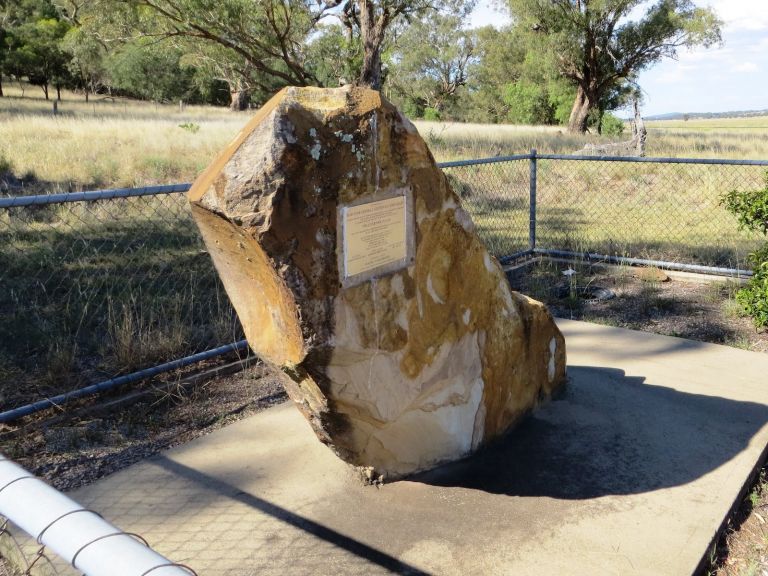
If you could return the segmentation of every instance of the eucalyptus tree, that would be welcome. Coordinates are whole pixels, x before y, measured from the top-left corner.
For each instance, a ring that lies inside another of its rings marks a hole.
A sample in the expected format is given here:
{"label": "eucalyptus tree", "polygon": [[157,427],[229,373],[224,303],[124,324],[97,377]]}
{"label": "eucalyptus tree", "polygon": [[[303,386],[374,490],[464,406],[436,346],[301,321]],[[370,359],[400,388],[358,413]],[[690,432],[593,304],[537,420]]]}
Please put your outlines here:
{"label": "eucalyptus tree", "polygon": [[416,19],[428,15],[437,15],[437,10],[447,7],[457,8],[472,3],[458,0],[329,0],[342,8],[340,15],[341,22],[349,30],[351,35],[358,34],[362,49],[362,62],[357,80],[357,84],[369,86],[377,90],[381,89],[383,81],[382,55],[388,40],[391,36],[394,28],[398,26],[406,27]]}
{"label": "eucalyptus tree", "polygon": [[[711,9],[698,7],[690,0],[658,0],[651,4],[643,0],[506,0],[514,18],[528,33],[531,49],[536,50],[541,58],[553,61],[560,73],[576,87],[576,94],[571,111],[568,128],[572,132],[585,132],[591,112],[640,72],[664,58],[675,58],[680,47],[709,46],[721,40],[720,21]],[[639,19],[630,19],[634,10],[640,10],[647,5]]]}
{"label": "eucalyptus tree", "polygon": [[330,10],[331,6],[311,4],[303,0],[56,0],[63,10],[74,16],[87,32],[111,48],[140,39],[162,42],[189,53],[189,58],[210,72],[214,72],[229,83],[233,107],[241,108],[247,103],[250,92],[256,89],[293,84],[299,86],[316,84],[317,80],[307,67],[305,49],[307,39],[318,21]]}
{"label": "eucalyptus tree", "polygon": [[441,113],[451,101],[457,97],[459,90],[467,84],[471,67],[476,58],[476,35],[462,28],[466,14],[436,12],[426,17],[412,22],[397,38],[392,51],[392,68],[387,80],[394,90],[413,104],[419,113],[431,108],[436,114]]}
{"label": "eucalyptus tree", "polygon": [[49,0],[5,0],[0,5],[0,40],[2,44],[0,63],[3,72],[9,74],[19,80],[26,78],[30,84],[41,87],[47,100],[49,96],[49,86],[53,83],[60,98],[60,90],[68,79],[67,56],[61,48],[61,41],[69,28],[69,24],[60,19],[55,7]]}

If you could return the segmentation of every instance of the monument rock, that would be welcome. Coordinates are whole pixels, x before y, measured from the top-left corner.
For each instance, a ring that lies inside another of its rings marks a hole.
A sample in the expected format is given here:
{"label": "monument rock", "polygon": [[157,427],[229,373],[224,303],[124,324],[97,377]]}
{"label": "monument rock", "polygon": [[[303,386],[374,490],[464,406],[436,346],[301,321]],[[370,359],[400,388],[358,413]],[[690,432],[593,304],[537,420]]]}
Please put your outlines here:
{"label": "monument rock", "polygon": [[565,344],[545,306],[511,290],[497,261],[487,252],[467,214],[414,126],[374,90],[346,86],[337,89],[286,88],[272,98],[196,181],[189,193],[193,214],[219,274],[242,323],[249,344],[261,358],[279,369],[290,397],[307,418],[318,437],[346,461],[378,476],[397,477],[468,455],[484,443],[508,431],[522,416],[565,382]]}

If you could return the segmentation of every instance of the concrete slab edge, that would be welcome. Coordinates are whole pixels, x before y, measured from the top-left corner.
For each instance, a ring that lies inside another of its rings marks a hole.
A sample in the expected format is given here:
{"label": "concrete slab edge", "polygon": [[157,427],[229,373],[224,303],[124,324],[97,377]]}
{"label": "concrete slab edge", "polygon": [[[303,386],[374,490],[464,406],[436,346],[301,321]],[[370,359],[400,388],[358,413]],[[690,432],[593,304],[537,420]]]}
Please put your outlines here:
{"label": "concrete slab edge", "polygon": [[711,561],[711,554],[720,539],[724,534],[728,526],[731,519],[734,518],[752,486],[755,482],[768,457],[768,444],[763,449],[759,457],[738,493],[735,499],[731,504],[727,513],[720,525],[713,535],[708,545],[704,551],[698,565],[693,573],[693,576],[701,574]]}

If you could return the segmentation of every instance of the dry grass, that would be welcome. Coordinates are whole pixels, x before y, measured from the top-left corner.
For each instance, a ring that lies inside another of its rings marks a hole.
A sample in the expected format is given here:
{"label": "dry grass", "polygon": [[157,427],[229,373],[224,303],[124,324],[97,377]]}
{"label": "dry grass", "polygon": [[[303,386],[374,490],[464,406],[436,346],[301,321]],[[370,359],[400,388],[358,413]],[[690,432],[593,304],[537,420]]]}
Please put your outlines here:
{"label": "dry grass", "polygon": [[748,159],[768,159],[768,116],[758,116],[746,118],[719,118],[684,121],[654,121],[646,123],[649,133],[648,154],[654,156],[680,156]]}
{"label": "dry grass", "polygon": [[566,133],[564,127],[551,126],[468,124],[440,122],[415,121],[415,125],[428,143],[438,161],[524,154],[535,148],[539,153],[570,154],[582,149],[586,143],[605,142],[618,139],[589,135],[575,135]]}
{"label": "dry grass", "polygon": [[[629,139],[628,129],[623,136],[610,138],[594,135],[574,135],[566,133],[563,127],[550,126],[494,125],[466,124],[420,121],[415,123],[439,160],[447,160],[527,153],[534,148],[541,153],[569,154],[576,153],[588,143],[597,143]],[[646,123],[648,131],[647,156],[672,157],[749,159],[768,159],[768,116],[761,117],[682,121],[652,121]]]}
{"label": "dry grass", "polygon": [[[248,116],[210,107],[186,107],[183,111],[172,105],[158,105],[122,100],[99,100],[86,104],[80,96],[65,93],[56,116],[51,111],[52,103],[39,98],[20,98],[8,87],[9,96],[0,99],[0,157],[9,162],[16,176],[33,175],[36,180],[48,183],[48,189],[75,190],[85,188],[120,186],[135,186],[191,180],[238,131]],[[27,95],[36,95],[34,91],[26,90]],[[189,127],[200,127],[194,133]]]}
{"label": "dry grass", "polygon": [[[33,175],[39,182],[37,189],[64,190],[116,186],[134,186],[192,180],[240,129],[252,113],[232,113],[226,109],[202,106],[186,106],[182,111],[178,104],[158,104],[119,99],[96,98],[87,104],[82,96],[64,91],[58,115],[52,115],[52,101],[44,101],[40,89],[24,86],[24,98],[19,85],[9,84],[4,87],[7,96],[0,99],[0,169],[6,161],[16,176]],[[534,148],[543,153],[574,154],[588,143],[611,141],[596,135],[570,135],[558,126],[481,125],[436,122],[415,122],[439,161],[526,153]],[[747,158],[768,158],[768,117],[752,118],[649,122],[648,154],[656,156]]]}

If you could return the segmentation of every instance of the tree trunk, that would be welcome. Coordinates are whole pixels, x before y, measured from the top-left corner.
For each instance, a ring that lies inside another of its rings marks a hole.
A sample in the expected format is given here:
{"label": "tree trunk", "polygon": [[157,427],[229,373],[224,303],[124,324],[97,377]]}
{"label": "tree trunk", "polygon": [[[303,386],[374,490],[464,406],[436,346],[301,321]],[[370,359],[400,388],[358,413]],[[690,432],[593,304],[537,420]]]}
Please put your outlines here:
{"label": "tree trunk", "polygon": [[89,101],[89,90],[87,86],[84,91],[85,91],[85,102],[88,103]]}
{"label": "tree trunk", "polygon": [[359,82],[360,85],[367,86],[375,90],[380,90],[382,82],[381,57],[380,48],[376,48],[369,50],[366,44]]}
{"label": "tree trunk", "polygon": [[633,102],[634,114],[634,119],[632,126],[633,139],[635,143],[635,152],[636,156],[643,157],[645,156],[645,148],[647,135],[647,131],[642,117],[640,111],[638,98],[635,98]]}
{"label": "tree trunk", "polygon": [[2,97],[4,96],[2,82],[2,77],[0,74],[0,97]]}
{"label": "tree trunk", "polygon": [[387,14],[382,14],[377,22],[375,11],[375,4],[370,0],[358,0],[361,39],[363,44],[363,63],[358,81],[358,85],[367,86],[375,90],[381,90],[382,80],[381,52],[387,20]]}
{"label": "tree trunk", "polygon": [[248,103],[249,95],[248,91],[239,87],[235,87],[230,90],[231,100],[230,109],[233,111],[244,111],[247,107]]}
{"label": "tree trunk", "polygon": [[586,91],[579,85],[577,92],[569,119],[568,132],[573,133],[585,133],[587,129],[588,117],[593,102],[589,97]]}
{"label": "tree trunk", "polygon": [[49,87],[47,83],[45,83],[41,85],[41,87],[44,93],[46,102],[48,99],[49,101]]}
{"label": "tree trunk", "polygon": [[61,86],[57,84],[56,86],[57,96],[57,101],[60,102],[61,102],[62,98],[61,97]]}

